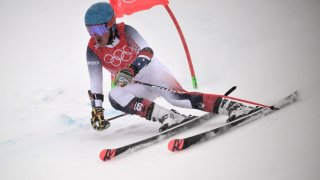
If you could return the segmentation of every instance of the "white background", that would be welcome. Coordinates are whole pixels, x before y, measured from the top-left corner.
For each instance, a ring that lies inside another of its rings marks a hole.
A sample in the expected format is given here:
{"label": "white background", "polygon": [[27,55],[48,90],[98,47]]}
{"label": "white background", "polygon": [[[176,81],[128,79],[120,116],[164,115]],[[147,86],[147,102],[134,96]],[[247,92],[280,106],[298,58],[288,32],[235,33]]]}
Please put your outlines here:
{"label": "white background", "polygon": [[[16,0],[1,0],[0,5],[0,40],[1,44],[0,63],[0,179],[5,180],[28,179],[148,179],[158,180],[169,179],[244,179],[248,180],[263,179],[319,179],[320,149],[319,114],[320,86],[319,60],[320,54],[320,0],[203,0],[199,1],[171,0],[170,6],[180,24],[188,43],[197,77],[200,91],[210,93],[222,94],[235,84],[239,87],[232,95],[233,96],[266,104],[270,104],[296,90],[300,91],[301,97],[297,103],[257,121],[220,137],[195,146],[183,152],[172,153],[167,150],[168,139],[160,143],[130,154],[124,154],[108,162],[102,162],[98,157],[100,150],[124,145],[157,133],[160,124],[147,121],[135,116],[128,116],[114,121],[108,130],[101,132],[94,131],[90,126],[91,109],[87,93],[89,81],[85,57],[86,48],[89,36],[84,25],[84,15],[88,7],[96,1],[85,1],[67,0],[63,1],[41,0],[20,1]],[[145,37],[161,61],[166,64],[185,88],[193,92],[186,58],[178,34],[164,7],[158,6],[118,20],[133,26]],[[205,124],[175,136],[175,138],[184,137],[216,127],[227,118],[220,116]],[[104,104],[106,117],[111,117],[120,113],[111,108],[107,99]],[[104,93],[107,94],[110,87],[109,74],[105,73]],[[184,113],[202,114],[202,112],[175,108]],[[165,106],[169,106],[162,98],[156,102]]]}

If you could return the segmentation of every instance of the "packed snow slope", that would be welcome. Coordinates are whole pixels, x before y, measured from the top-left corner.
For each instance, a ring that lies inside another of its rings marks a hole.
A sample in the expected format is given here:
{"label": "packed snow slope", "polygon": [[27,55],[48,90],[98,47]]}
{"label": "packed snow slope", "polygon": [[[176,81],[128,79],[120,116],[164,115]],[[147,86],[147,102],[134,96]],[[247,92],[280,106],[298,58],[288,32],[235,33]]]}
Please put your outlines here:
{"label": "packed snow slope", "polygon": [[[270,104],[296,90],[300,91],[301,97],[299,101],[292,105],[255,122],[219,137],[193,147],[183,152],[172,153],[167,150],[168,139],[157,144],[130,154],[126,154],[108,162],[101,162],[98,156],[101,149],[125,145],[157,133],[160,124],[147,121],[136,116],[127,116],[112,122],[112,126],[106,131],[97,132],[92,129],[90,123],[91,109],[87,95],[89,80],[85,57],[86,47],[89,38],[83,20],[86,9],[96,1],[83,1],[67,0],[63,1],[35,0],[26,1],[12,0],[1,0],[0,5],[0,34],[1,44],[0,65],[1,95],[0,116],[0,180],[19,180],[23,179],[42,180],[75,179],[79,180],[94,179],[151,179],[155,180],[182,179],[244,179],[248,180],[299,179],[315,180],[320,178],[320,130],[319,114],[320,86],[319,58],[320,54],[320,0],[226,0],[222,1],[212,0],[189,1],[183,0],[171,0],[170,6],[179,22],[188,43],[199,85],[198,91],[221,94],[234,85],[239,86],[232,96],[267,104]],[[185,88],[193,92],[186,58],[177,32],[164,7],[158,6],[151,9],[117,20],[134,26],[147,40],[161,61],[166,64]],[[227,118],[220,116],[202,125],[173,137],[184,137],[216,127]],[[106,117],[110,117],[119,114],[105,100]],[[104,91],[106,95],[110,88],[109,74],[105,73]],[[202,112],[175,108],[183,113],[201,114]],[[161,97],[156,103],[170,107]]]}

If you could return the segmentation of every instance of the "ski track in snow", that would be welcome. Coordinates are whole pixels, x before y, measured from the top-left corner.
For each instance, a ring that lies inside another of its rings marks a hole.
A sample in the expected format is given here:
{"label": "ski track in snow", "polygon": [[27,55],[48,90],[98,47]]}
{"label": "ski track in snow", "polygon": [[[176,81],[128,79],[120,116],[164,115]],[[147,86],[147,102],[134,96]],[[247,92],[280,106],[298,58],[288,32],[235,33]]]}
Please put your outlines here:
{"label": "ski track in snow", "polygon": [[[320,125],[318,117],[320,94],[320,50],[320,0],[293,1],[286,0],[270,1],[235,0],[227,1],[186,1],[180,0],[170,1],[170,6],[179,22],[189,46],[199,86],[199,91],[222,94],[232,86],[237,85],[237,89],[232,96],[268,104],[296,90],[300,92],[301,96],[298,102],[284,109],[224,135],[179,153],[172,153],[167,150],[167,144],[171,138],[187,137],[220,126],[225,119],[221,115],[208,122],[139,151],[133,150],[108,162],[101,162],[99,158],[100,149],[122,146],[156,134],[160,124],[144,120],[136,116],[129,115],[113,121],[111,126],[107,131],[95,132],[90,125],[91,108],[87,93],[89,81],[85,58],[86,45],[89,38],[83,23],[83,19],[86,9],[95,1],[85,1],[77,2],[69,0],[62,2],[36,0],[25,2],[5,0],[1,2],[0,19],[2,23],[1,34],[0,74],[1,84],[0,95],[2,100],[0,106],[0,180],[29,179],[155,179],[253,179],[269,180],[274,179],[319,179],[320,151]],[[137,13],[118,20],[133,26],[146,38],[160,60],[167,64],[172,72],[186,89],[193,91],[186,59],[181,43],[175,28],[164,8],[159,5],[150,10]],[[112,117],[122,113],[111,108],[107,98],[104,104],[106,117]],[[104,73],[104,91],[106,95],[109,88],[109,73]],[[200,115],[200,111],[175,108],[182,113]],[[160,98],[156,102],[167,107],[172,107]]]}

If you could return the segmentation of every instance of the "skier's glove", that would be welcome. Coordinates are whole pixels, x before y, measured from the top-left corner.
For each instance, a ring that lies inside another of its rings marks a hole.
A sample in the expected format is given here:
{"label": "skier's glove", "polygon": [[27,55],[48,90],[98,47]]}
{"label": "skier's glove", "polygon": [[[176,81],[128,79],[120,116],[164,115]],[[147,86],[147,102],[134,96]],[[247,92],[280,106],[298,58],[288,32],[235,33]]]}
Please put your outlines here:
{"label": "skier's glove", "polygon": [[131,83],[132,83],[134,75],[134,73],[132,69],[130,68],[125,68],[127,69],[123,69],[118,72],[115,79],[115,84],[118,86],[124,87],[125,86]]}
{"label": "skier's glove", "polygon": [[108,121],[104,120],[104,116],[103,113],[104,109],[101,107],[93,107],[91,114],[92,114],[91,123],[92,127],[96,130],[101,131],[108,128],[109,126],[110,128],[110,123]]}
{"label": "skier's glove", "polygon": [[145,47],[139,52],[136,59],[128,67],[124,69],[119,71],[116,76],[115,81],[115,85],[123,87],[133,82],[133,79],[140,71],[142,69],[150,63],[153,56],[153,51],[151,48],[147,47]]}

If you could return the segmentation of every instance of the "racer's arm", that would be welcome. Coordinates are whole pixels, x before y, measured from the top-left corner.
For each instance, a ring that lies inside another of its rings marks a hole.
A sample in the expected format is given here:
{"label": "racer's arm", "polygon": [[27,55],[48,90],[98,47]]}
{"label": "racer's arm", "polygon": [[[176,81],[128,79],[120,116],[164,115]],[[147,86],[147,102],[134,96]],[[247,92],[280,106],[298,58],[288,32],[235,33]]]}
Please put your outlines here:
{"label": "racer's arm", "polygon": [[149,64],[153,56],[153,51],[149,46],[142,36],[132,27],[128,25],[125,26],[126,35],[126,39],[127,41],[134,50],[139,50],[136,60],[131,63],[128,68],[126,68],[118,72],[115,81],[117,85],[122,87],[132,82],[133,78],[138,74],[140,70]]}
{"label": "racer's arm", "polygon": [[109,127],[110,123],[105,120],[104,119],[104,110],[102,106],[103,100],[104,100],[103,89],[103,78],[101,61],[99,59],[88,46],[87,48],[87,54],[86,52],[88,70],[89,72],[90,82],[90,86],[89,95],[92,107],[92,109],[91,116],[92,114],[91,123],[92,127],[96,130],[103,130]]}

